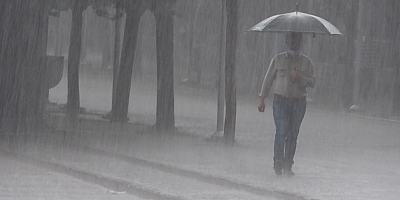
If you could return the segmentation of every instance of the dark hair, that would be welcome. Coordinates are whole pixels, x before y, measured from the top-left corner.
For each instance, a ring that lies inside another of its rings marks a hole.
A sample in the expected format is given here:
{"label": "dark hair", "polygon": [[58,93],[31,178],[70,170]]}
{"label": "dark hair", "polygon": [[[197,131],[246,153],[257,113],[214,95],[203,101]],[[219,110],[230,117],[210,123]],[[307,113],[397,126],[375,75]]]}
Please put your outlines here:
{"label": "dark hair", "polygon": [[286,38],[287,38],[291,37],[290,38],[298,41],[301,42],[302,38],[302,33],[300,32],[289,32],[286,34]]}

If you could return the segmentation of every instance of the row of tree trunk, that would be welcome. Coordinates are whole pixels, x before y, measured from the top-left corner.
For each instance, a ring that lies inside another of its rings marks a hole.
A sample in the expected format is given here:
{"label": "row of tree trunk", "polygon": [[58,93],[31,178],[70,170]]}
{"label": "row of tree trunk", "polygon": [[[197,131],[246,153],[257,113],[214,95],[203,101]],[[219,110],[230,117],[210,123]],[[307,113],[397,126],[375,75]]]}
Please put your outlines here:
{"label": "row of tree trunk", "polygon": [[134,53],[136,49],[140,18],[146,9],[152,10],[156,19],[156,35],[157,57],[157,101],[156,126],[157,130],[167,131],[175,128],[174,107],[174,94],[173,85],[174,81],[173,72],[173,16],[172,7],[175,0],[168,0],[164,1],[134,1],[131,6],[126,8],[126,18],[123,44],[119,69],[115,71],[117,79],[114,83],[115,93],[113,99],[111,115],[111,120],[115,122],[127,122],[130,91],[134,59]]}
{"label": "row of tree trunk", "polygon": [[[45,126],[44,122],[46,61],[48,14],[50,10],[50,0],[2,0],[0,4],[0,21],[1,25],[0,36],[1,40],[0,67],[1,94],[0,99],[0,130],[14,132]],[[167,131],[175,128],[174,106],[173,47],[173,5],[176,0],[152,1],[145,1],[135,0],[126,5],[126,23],[120,62],[120,66],[114,72],[114,89],[111,116],[111,120],[115,122],[126,122],[127,118],[134,54],[136,47],[140,17],[146,9],[152,9],[156,19],[157,73],[157,101],[156,126],[157,130]],[[72,22],[69,53],[68,58],[68,82],[67,115],[69,119],[76,120],[80,110],[79,79],[79,66],[81,53],[83,13],[88,6],[88,0],[76,0],[72,8]],[[226,105],[225,138],[230,141],[234,140],[236,109],[235,61],[237,26],[237,0],[226,1],[227,14],[226,53]]]}

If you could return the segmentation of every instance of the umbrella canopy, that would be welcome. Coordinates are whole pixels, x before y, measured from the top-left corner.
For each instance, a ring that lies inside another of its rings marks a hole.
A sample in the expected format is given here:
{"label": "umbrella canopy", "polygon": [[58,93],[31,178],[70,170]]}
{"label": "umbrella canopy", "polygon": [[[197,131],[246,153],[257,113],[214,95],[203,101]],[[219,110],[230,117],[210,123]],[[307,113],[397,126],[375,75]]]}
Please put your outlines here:
{"label": "umbrella canopy", "polygon": [[255,25],[246,31],[267,32],[296,32],[317,34],[344,35],[335,26],[326,20],[320,17],[313,15],[296,11],[289,13],[275,15],[264,20]]}

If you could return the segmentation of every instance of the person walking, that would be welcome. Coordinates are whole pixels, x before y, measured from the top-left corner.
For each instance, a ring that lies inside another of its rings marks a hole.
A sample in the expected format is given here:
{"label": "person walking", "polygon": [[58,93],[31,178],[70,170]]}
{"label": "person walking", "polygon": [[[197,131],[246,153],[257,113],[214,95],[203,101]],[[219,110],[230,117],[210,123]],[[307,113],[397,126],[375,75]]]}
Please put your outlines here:
{"label": "person walking", "polygon": [[302,33],[292,32],[287,32],[285,42],[288,48],[286,52],[281,53],[274,56],[265,75],[261,89],[258,110],[263,113],[265,109],[265,99],[272,89],[274,98],[273,101],[273,115],[276,129],[274,145],[274,158],[273,156],[275,175],[281,175],[283,174],[291,176],[295,175],[292,169],[297,143],[297,139],[300,127],[306,111],[306,104],[307,88],[313,88],[316,80],[314,73],[314,67],[312,61],[306,56],[299,53],[302,40]]}

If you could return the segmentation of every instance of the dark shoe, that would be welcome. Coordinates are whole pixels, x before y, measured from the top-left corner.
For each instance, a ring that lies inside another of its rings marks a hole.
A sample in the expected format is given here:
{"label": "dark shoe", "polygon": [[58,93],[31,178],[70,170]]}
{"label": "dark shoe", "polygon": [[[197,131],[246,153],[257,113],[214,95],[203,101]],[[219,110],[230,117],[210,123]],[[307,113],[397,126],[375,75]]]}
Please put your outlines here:
{"label": "dark shoe", "polygon": [[274,168],[276,176],[277,175],[282,175],[282,167],[283,169],[282,161],[278,160],[277,159],[274,163]]}
{"label": "dark shoe", "polygon": [[291,170],[293,169],[284,169],[284,173],[283,171],[284,175],[290,176],[294,176],[296,174]]}

